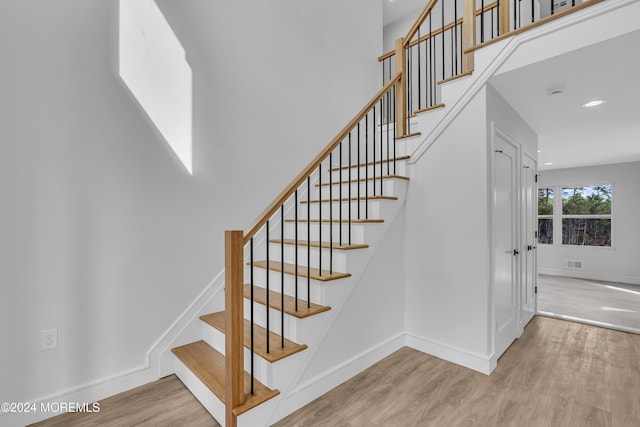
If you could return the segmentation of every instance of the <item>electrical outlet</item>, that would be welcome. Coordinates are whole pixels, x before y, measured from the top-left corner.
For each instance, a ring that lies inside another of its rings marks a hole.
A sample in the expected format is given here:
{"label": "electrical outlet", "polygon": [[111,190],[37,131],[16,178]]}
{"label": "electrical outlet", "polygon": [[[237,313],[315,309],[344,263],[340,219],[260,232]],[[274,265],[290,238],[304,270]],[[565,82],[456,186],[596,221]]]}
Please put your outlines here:
{"label": "electrical outlet", "polygon": [[57,348],[58,344],[58,332],[57,327],[53,329],[45,330],[41,331],[41,351],[49,350]]}

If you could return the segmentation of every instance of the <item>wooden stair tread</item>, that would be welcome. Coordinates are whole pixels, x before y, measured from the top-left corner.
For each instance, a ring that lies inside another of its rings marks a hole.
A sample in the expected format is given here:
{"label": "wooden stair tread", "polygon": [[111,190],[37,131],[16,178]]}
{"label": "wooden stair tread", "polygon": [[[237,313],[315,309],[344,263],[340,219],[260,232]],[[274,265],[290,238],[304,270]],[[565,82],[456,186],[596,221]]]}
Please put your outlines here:
{"label": "wooden stair tread", "polygon": [[422,135],[421,134],[420,132],[413,132],[415,133],[411,133],[397,137],[396,140],[399,140],[413,137],[418,136]]}
{"label": "wooden stair tread", "polygon": [[[226,386],[225,379],[225,359],[223,355],[203,341],[198,341],[172,349],[172,351],[193,374],[219,399],[224,403]],[[245,394],[245,404],[233,409],[234,415],[239,415],[278,395],[279,391],[270,389],[255,379],[254,384],[254,396],[250,392]],[[251,378],[249,374],[245,373],[244,378],[244,391],[251,390]]]}
{"label": "wooden stair tread", "polygon": [[[332,309],[328,306],[322,306],[317,304],[311,303],[309,308],[307,301],[299,299],[298,304],[298,310],[295,309],[295,298],[286,294],[284,297],[284,309],[285,313],[298,318],[304,318]],[[281,309],[281,293],[270,290],[269,293],[269,306],[274,309],[279,310]],[[258,286],[254,286],[254,301],[262,305],[266,305],[266,289]],[[251,285],[247,283],[244,287],[244,297],[250,300],[251,294]]]}
{"label": "wooden stair tread", "polygon": [[[267,354],[266,348],[267,342],[267,333],[266,329],[254,323],[254,350],[259,356],[272,363],[303,350],[307,349],[307,346],[295,343],[285,338],[284,343],[284,349],[281,345],[281,336],[273,332],[269,331],[269,342],[270,350]],[[226,329],[225,311],[200,316],[200,319],[211,326],[224,334]],[[244,347],[251,349],[251,321],[244,319]]]}
{"label": "wooden stair tread", "polygon": [[[313,241],[309,242],[306,240],[298,240],[298,246],[302,246],[304,247],[308,246],[315,247],[320,247],[328,249],[332,247],[333,249],[338,250],[364,249],[370,247],[366,244],[344,244],[334,243],[331,246],[329,242],[323,242]],[[289,239],[285,239],[283,244],[290,245],[295,245],[295,240]],[[283,242],[279,239],[273,239],[269,241],[272,243],[280,243]]]}
{"label": "wooden stair tread", "polygon": [[[407,155],[403,156],[399,156],[394,159],[388,159],[378,160],[374,162],[364,163],[359,164],[355,165],[349,165],[340,167],[332,168],[331,171],[337,171],[341,169],[346,169],[357,168],[371,165],[372,164],[377,164],[391,162],[395,160],[396,161],[402,161],[407,160],[411,157]],[[430,108],[434,108],[436,107],[432,107]],[[444,106],[444,104],[441,105]]]}
{"label": "wooden stair tread", "polygon": [[460,78],[472,75],[473,73],[473,71],[469,71],[438,81],[437,84],[440,85],[441,85]]}
{"label": "wooden stair tread", "polygon": [[323,202],[321,203],[336,202],[334,203],[341,202],[355,201],[376,200],[398,200],[398,197],[392,196],[372,196],[368,197],[352,197],[351,199],[347,198],[337,199],[328,199],[316,200],[318,199],[308,201],[308,200],[301,201],[302,204],[312,203],[316,203]]}
{"label": "wooden stair tread", "polygon": [[[382,223],[385,221],[382,219],[351,219],[350,222],[353,223]],[[349,223],[349,219],[335,219],[331,220],[327,219],[322,219],[321,222],[326,223],[330,222],[337,223],[341,222],[344,223]],[[303,219],[298,219],[297,222],[305,223],[307,222],[316,223],[321,221],[318,219],[313,219],[309,220]],[[285,222],[293,223],[297,221],[294,219],[285,219]]]}
{"label": "wooden stair tread", "polygon": [[429,111],[445,107],[445,104],[441,103],[414,111],[412,117],[416,117],[419,114]]}
{"label": "wooden stair tread", "polygon": [[362,182],[369,180],[392,179],[396,179],[409,180],[409,178],[404,176],[394,175],[386,175],[381,177],[380,176],[365,178],[343,181],[336,181],[329,183],[315,184],[316,187],[343,184]]}
{"label": "wooden stair tread", "polygon": [[[328,281],[350,277],[350,273],[335,272],[331,273],[327,270],[320,270],[317,268],[308,268],[305,266],[298,266],[298,276],[303,277],[309,277],[312,279],[320,281]],[[283,264],[278,261],[269,261],[268,269],[279,272],[283,271]],[[296,275],[295,264],[284,263],[284,274]],[[253,265],[260,268],[267,268],[267,264],[266,261],[257,261],[253,263]]]}

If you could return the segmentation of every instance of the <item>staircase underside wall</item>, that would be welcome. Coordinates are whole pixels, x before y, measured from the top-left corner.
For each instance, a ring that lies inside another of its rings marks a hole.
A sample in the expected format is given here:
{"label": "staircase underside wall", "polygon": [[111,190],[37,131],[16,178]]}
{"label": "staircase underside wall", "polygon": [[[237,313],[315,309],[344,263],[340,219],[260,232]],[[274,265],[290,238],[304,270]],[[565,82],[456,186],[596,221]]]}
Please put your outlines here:
{"label": "staircase underside wall", "polygon": [[485,373],[489,372],[490,345],[488,328],[490,311],[489,286],[489,237],[486,120],[486,90],[482,88],[438,139],[409,171],[411,179],[407,200],[405,222],[405,323],[408,345],[440,357]]}
{"label": "staircase underside wall", "polygon": [[[364,272],[354,287],[329,330],[310,362],[305,368],[298,381],[284,394],[283,401],[270,421],[274,422],[337,386],[400,348],[404,345],[404,322],[403,261],[404,217],[402,208],[377,247],[368,249],[374,251]],[[328,286],[342,286],[337,283]]]}

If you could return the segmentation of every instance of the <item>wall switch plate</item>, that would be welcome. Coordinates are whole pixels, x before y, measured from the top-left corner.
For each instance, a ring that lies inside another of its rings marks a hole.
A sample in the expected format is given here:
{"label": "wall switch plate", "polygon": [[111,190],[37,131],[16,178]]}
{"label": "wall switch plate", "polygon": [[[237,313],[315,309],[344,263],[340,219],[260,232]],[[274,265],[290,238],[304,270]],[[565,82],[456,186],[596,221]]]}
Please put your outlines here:
{"label": "wall switch plate", "polygon": [[57,348],[58,344],[58,332],[57,327],[53,329],[45,330],[41,331],[41,351],[49,350]]}

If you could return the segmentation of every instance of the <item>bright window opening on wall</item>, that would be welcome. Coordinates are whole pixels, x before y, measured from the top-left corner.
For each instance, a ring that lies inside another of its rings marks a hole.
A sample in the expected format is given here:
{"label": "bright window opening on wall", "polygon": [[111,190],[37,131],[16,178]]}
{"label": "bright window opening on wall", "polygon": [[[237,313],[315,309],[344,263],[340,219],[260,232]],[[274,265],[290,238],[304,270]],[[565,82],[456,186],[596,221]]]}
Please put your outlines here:
{"label": "bright window opening on wall", "polygon": [[599,185],[568,187],[562,187],[562,245],[590,246],[611,247],[612,243],[612,185],[608,184]]}
{"label": "bright window opening on wall", "polygon": [[554,192],[554,188],[540,188],[538,191],[538,244],[553,244],[553,218]]}

